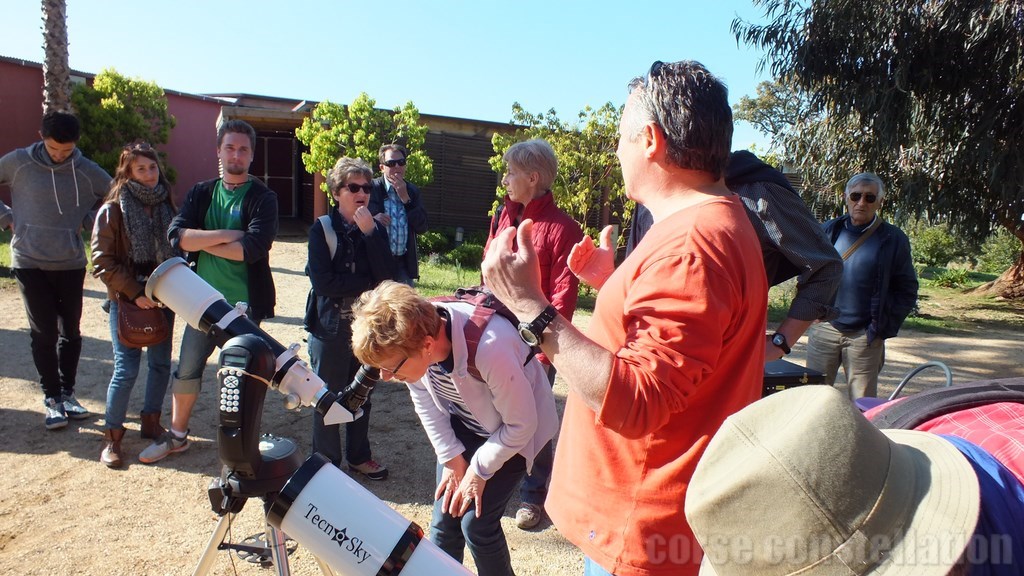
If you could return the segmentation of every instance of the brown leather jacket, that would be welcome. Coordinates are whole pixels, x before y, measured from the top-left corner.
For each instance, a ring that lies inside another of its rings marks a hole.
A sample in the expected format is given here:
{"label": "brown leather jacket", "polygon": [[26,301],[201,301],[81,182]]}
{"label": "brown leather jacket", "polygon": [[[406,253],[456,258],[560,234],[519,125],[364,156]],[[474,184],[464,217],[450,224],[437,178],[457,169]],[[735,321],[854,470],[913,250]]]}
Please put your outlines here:
{"label": "brown leather jacket", "polygon": [[101,206],[95,220],[91,241],[92,259],[92,275],[99,278],[107,287],[108,298],[114,300],[118,292],[131,301],[144,294],[145,285],[136,279],[141,275],[147,275],[153,270],[138,270],[131,262],[129,256],[130,248],[128,235],[124,225],[123,214],[118,203],[106,202]]}

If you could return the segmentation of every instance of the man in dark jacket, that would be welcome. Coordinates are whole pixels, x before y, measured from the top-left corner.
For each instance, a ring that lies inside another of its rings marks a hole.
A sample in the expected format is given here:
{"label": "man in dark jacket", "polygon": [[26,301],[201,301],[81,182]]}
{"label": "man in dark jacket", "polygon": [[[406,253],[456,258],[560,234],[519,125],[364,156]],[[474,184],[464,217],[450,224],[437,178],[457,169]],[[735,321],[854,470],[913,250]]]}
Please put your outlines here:
{"label": "man in dark jacket", "polygon": [[[254,129],[242,120],[230,120],[218,127],[217,153],[223,169],[223,178],[198,183],[189,192],[179,214],[172,221],[168,235],[174,248],[186,252],[197,274],[222,294],[229,303],[246,302],[249,306],[248,314],[255,323],[273,317],[276,295],[269,263],[269,252],[278,230],[277,194],[247,172],[252,161],[256,135]],[[201,386],[201,378],[207,361],[215,346],[214,339],[187,325],[183,334],[178,365],[172,383],[172,411],[171,428],[138,456],[146,464],[157,462],[170,454],[188,450],[188,423]]]}
{"label": "man in dark jacket", "polygon": [[825,223],[823,229],[845,261],[841,283],[835,299],[840,315],[830,322],[817,324],[809,332],[807,367],[824,372],[827,384],[833,385],[841,362],[845,372],[851,399],[876,396],[878,376],[884,362],[884,340],[896,335],[904,320],[916,304],[918,283],[913,265],[909,240],[900,229],[883,221],[877,214],[885,195],[884,183],[874,173],[860,173],[847,182],[844,192],[848,214]]}
{"label": "man in dark jacket", "polygon": [[[819,223],[782,173],[763,162],[750,152],[744,150],[731,152],[725,173],[725,182],[728,188],[739,195],[760,241],[769,287],[797,276],[796,293],[786,317],[773,334],[765,336],[765,362],[782,358],[815,321],[824,321],[835,317],[838,311],[833,304],[843,270],[842,261],[821,229]],[[627,255],[638,244],[652,223],[650,211],[638,204],[632,222],[627,247]]]}
{"label": "man in dark jacket", "polygon": [[425,233],[428,228],[426,211],[423,205],[421,192],[416,186],[404,179],[408,152],[404,146],[396,144],[386,144],[379,149],[379,159],[382,176],[372,181],[373,187],[369,204],[369,209],[376,219],[387,228],[392,250],[396,263],[396,273],[395,280],[413,286],[415,280],[419,277],[416,241],[416,235]]}

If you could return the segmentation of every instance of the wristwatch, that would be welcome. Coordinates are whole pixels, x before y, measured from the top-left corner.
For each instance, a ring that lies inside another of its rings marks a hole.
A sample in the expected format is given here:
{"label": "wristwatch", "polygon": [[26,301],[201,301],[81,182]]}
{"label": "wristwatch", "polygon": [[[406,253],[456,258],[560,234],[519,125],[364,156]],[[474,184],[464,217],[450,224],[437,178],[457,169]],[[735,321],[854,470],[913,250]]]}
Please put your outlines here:
{"label": "wristwatch", "polygon": [[538,317],[529,323],[521,322],[518,326],[519,335],[525,343],[531,346],[538,346],[543,340],[542,335],[544,331],[550,323],[557,315],[557,311],[552,305],[548,305]]}
{"label": "wristwatch", "polygon": [[779,332],[775,332],[771,337],[771,343],[782,350],[784,354],[788,354],[792,351],[788,343],[785,335]]}

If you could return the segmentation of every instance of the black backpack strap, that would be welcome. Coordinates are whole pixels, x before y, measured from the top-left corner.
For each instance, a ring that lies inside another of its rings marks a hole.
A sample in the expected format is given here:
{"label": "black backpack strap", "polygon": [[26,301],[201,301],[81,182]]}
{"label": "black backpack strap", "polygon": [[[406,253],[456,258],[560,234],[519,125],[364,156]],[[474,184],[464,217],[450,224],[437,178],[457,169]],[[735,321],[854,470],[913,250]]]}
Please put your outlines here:
{"label": "black backpack strap", "polygon": [[496,234],[499,224],[500,217],[505,207],[504,202],[501,202],[498,206],[492,219],[490,234],[493,238]]}
{"label": "black backpack strap", "polygon": [[912,395],[879,411],[871,418],[871,422],[879,429],[913,429],[927,421],[953,412],[970,409],[989,404],[1003,402],[1024,403],[1024,378],[1009,378],[1011,379],[988,380],[929,390]]}

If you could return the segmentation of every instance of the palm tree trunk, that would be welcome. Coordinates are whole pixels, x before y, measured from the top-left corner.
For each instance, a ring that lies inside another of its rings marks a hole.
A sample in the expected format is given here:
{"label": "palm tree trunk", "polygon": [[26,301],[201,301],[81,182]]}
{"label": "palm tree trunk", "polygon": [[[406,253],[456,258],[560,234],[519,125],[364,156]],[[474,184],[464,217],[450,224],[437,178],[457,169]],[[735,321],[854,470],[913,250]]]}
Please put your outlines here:
{"label": "palm tree trunk", "polygon": [[68,42],[66,19],[66,0],[42,0],[42,9],[44,24],[44,45],[45,57],[43,65],[44,84],[43,89],[43,112],[70,112],[70,76]]}

